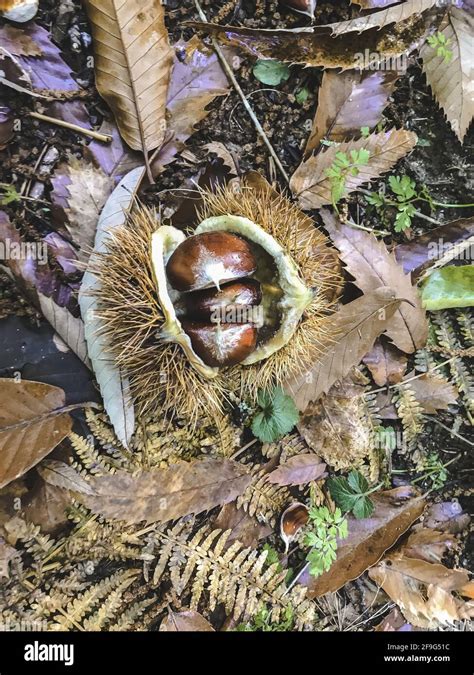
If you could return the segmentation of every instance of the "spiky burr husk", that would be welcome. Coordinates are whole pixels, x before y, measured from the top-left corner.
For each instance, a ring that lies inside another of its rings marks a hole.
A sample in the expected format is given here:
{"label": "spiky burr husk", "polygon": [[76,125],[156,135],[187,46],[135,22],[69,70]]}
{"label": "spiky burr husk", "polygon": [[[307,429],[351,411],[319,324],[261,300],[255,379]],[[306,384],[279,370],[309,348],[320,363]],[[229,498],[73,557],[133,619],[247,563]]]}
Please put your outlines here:
{"label": "spiky burr husk", "polygon": [[178,344],[161,342],[158,335],[164,319],[157,294],[150,253],[151,236],[160,224],[154,211],[143,207],[137,208],[122,228],[114,232],[105,252],[93,255],[89,268],[101,281],[98,296],[98,314],[105,322],[104,334],[118,364],[129,376],[138,414],[147,417],[178,414],[194,423],[205,413],[217,417],[221,416],[227,400],[237,397],[253,401],[259,388],[270,387],[313,365],[320,352],[332,339],[330,317],[340,283],[340,267],[337,254],[328,244],[326,236],[314,227],[314,222],[284,197],[276,193],[268,184],[260,182],[256,188],[244,183],[238,192],[227,186],[214,192],[203,192],[203,206],[196,223],[208,217],[231,214],[248,218],[270,233],[285,249],[297,264],[307,286],[316,290],[313,302],[306,310],[296,331],[289,343],[266,360],[251,366],[235,366],[223,369],[215,379],[207,380],[192,368]]}

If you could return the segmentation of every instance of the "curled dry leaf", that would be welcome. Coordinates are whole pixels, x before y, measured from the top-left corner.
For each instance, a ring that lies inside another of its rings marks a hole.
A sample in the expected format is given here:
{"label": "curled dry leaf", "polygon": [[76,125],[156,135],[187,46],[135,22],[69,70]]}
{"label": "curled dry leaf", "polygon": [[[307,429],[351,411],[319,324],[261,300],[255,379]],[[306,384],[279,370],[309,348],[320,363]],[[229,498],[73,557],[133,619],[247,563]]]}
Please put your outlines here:
{"label": "curled dry leaf", "polygon": [[64,527],[70,521],[67,516],[66,509],[71,506],[72,501],[72,497],[68,491],[39,480],[36,484],[23,510],[25,520],[41,527],[41,531],[46,534],[57,535]]}
{"label": "curled dry leaf", "polygon": [[407,357],[383,336],[376,340],[376,341],[369,353],[364,357],[363,361],[370,371],[375,383],[379,386],[383,386],[386,384],[395,384],[401,381],[405,373],[407,365]]}
{"label": "curled dry leaf", "polygon": [[314,454],[300,454],[290,458],[270,473],[267,478],[268,482],[282,486],[289,485],[303,485],[322,478],[326,476],[326,465],[321,459]]}
{"label": "curled dry leaf", "polygon": [[148,153],[162,145],[165,136],[166,126],[165,114],[168,86],[172,62],[172,54],[164,21],[165,5],[159,0],[100,0],[87,0],[85,4],[91,22],[95,55],[96,86],[102,97],[107,101],[114,113],[121,135],[132,149],[142,151],[147,159]]}
{"label": "curled dry leaf", "polygon": [[420,559],[432,563],[440,563],[446,554],[456,548],[460,543],[453,534],[424,527],[420,527],[419,529],[415,529],[410,535],[407,541],[402,548],[402,552],[406,557]]}
{"label": "curled dry leaf", "polygon": [[380,29],[394,23],[398,24],[424,12],[439,4],[439,0],[406,0],[406,2],[393,7],[345,21],[329,24],[321,27],[331,29],[333,35],[336,36],[355,31],[359,33],[371,29],[375,27]]}
{"label": "curled dry leaf", "polygon": [[395,257],[406,273],[411,272],[413,277],[418,278],[421,273],[430,267],[445,254],[453,250],[458,245],[474,237],[474,217],[468,217],[449,222],[418,237],[405,244],[397,245],[394,250]]}
{"label": "curled dry leaf", "polygon": [[375,507],[371,518],[359,519],[349,516],[348,538],[338,542],[337,557],[330,570],[315,578],[310,576],[307,564],[298,576],[298,582],[308,587],[308,597],[318,597],[326,593],[336,591],[346,583],[358,577],[368,568],[375,564],[387,550],[393,546],[401,536],[422,514],[425,506],[424,498],[419,495],[414,488],[410,486],[375,493],[371,496]]}
{"label": "curled dry leaf", "polygon": [[52,451],[71,431],[72,421],[69,415],[60,411],[65,405],[65,392],[57,387],[30,381],[17,382],[12,379],[2,379],[0,387],[0,487],[4,486],[25,473]]}
{"label": "curled dry leaf", "polygon": [[324,205],[332,203],[332,186],[331,181],[326,172],[333,164],[338,153],[343,153],[349,158],[352,151],[368,150],[369,158],[367,164],[358,167],[357,175],[348,174],[345,180],[345,194],[351,193],[374,178],[378,177],[392,168],[397,162],[414,148],[417,138],[413,132],[397,129],[393,129],[386,132],[377,133],[355,141],[350,141],[331,146],[325,149],[318,154],[310,157],[297,168],[290,180],[290,187],[301,208],[306,209],[317,209]]}
{"label": "curled dry leaf", "polygon": [[107,518],[124,521],[128,523],[147,522],[164,522],[176,519],[189,514],[199,513],[230,502],[243,493],[251,481],[251,476],[241,464],[227,459],[218,459],[207,458],[187,463],[183,461],[161,470],[155,469],[136,475],[122,471],[93,478],[89,483],[95,494],[81,494],[80,498],[90,510]]}
{"label": "curled dry leaf", "polygon": [[[459,396],[458,392],[455,386],[446,379],[435,374],[426,373],[406,383],[409,389],[414,392],[417,401],[426,413],[433,414],[440,410],[446,410],[450,404],[454,404]],[[403,382],[400,387],[403,388]],[[409,376],[414,374],[412,372]]]}
{"label": "curled dry leaf", "polygon": [[236,541],[241,542],[244,547],[256,547],[259,541],[269,536],[273,532],[273,528],[269,524],[259,522],[256,517],[252,516],[242,508],[238,508],[235,502],[224,505],[219,512],[214,522],[214,527],[223,531],[230,530],[230,534],[226,540],[226,548]]}
{"label": "curled dry leaf", "polygon": [[452,595],[453,591],[459,591],[469,582],[469,574],[463,570],[451,570],[440,564],[427,562],[423,560],[409,558],[401,554],[395,554],[384,559],[369,571],[370,578],[380,585],[387,594],[399,607],[406,619],[415,626],[426,629],[435,629],[462,619],[468,619],[474,616],[474,603],[466,602]]}
{"label": "curled dry leaf", "polygon": [[351,69],[365,67],[360,58],[366,53],[371,54],[371,65],[382,64],[387,58],[395,58],[409,53],[418,47],[424,38],[431,22],[424,15],[417,18],[411,17],[407,20],[380,29],[374,28],[364,31],[362,35],[355,34],[332,36],[329,30],[325,27],[271,30],[256,29],[197,22],[189,22],[190,25],[205,33],[212,35],[225,44],[244,49],[254,57],[261,59],[272,59],[317,67]]}
{"label": "curled dry leaf", "polygon": [[377,125],[386,106],[390,95],[400,74],[394,71],[366,72],[351,71],[340,73],[333,71],[326,71],[323,75],[322,83],[318,91],[318,104],[312,130],[308,139],[305,151],[307,157],[314,149],[318,150],[322,139],[340,142],[360,138],[361,134],[361,127],[373,128]]}
{"label": "curled dry leaf", "polygon": [[43,315],[68,347],[79,357],[88,368],[92,366],[88,357],[84,324],[80,317],[74,317],[66,307],[62,307],[56,304],[53,299],[42,294],[38,293],[39,306]]}
{"label": "curled dry leaf", "polygon": [[454,3],[450,3],[449,8],[438,30],[444,35],[448,49],[452,53],[449,58],[437,54],[437,49],[430,46],[427,42],[421,47],[420,54],[423,60],[423,70],[435,97],[444,111],[449,123],[459,139],[462,143],[472,120],[474,113],[474,98],[472,94],[472,84],[474,80],[473,38],[474,32],[474,16],[467,5],[465,8],[456,7]]}
{"label": "curled dry leaf", "polygon": [[[122,444],[127,448],[134,431],[135,423],[134,408],[126,375],[122,374],[108,353],[108,346],[100,333],[104,321],[96,314],[97,304],[94,294],[100,286],[100,281],[89,271],[85,271],[79,295],[79,303],[84,324],[89,356],[100,388],[106,410],[117,436]],[[144,174],[144,167],[138,167],[125,176],[109,198],[100,216],[97,228],[94,251],[99,254],[106,249],[107,239],[113,235],[113,230],[123,225],[127,214],[130,210],[135,196]]]}
{"label": "curled dry leaf", "polygon": [[60,221],[65,226],[79,250],[78,258],[82,261],[86,261],[94,243],[97,224],[102,209],[114,187],[114,181],[103,170],[84,160],[73,157],[69,157],[67,161],[60,164],[57,168],[52,178],[53,190],[51,194],[51,199],[57,210]]}
{"label": "curled dry leaf", "polygon": [[471,520],[469,514],[463,512],[462,508],[458,501],[452,501],[450,502],[444,502],[433,504],[428,508],[423,521],[424,527],[438,530],[455,534],[457,534],[468,528]]}
{"label": "curled dry leaf", "polygon": [[168,616],[164,619],[160,625],[159,632],[214,632],[214,628],[212,626],[202,615],[195,611],[191,610],[185,610],[178,612],[169,611]]}
{"label": "curled dry leaf", "polygon": [[410,275],[406,275],[398,264],[393,254],[389,253],[383,241],[378,241],[373,234],[340,223],[326,209],[321,213],[326,228],[332,240],[341,253],[341,258],[350,274],[355,278],[355,284],[366,294],[382,284],[397,289],[398,296],[409,302],[402,302],[387,327],[387,335],[398,348],[408,354],[425,345],[428,332],[428,325],[425,312],[421,305],[421,299],[416,287],[412,286]]}
{"label": "curled dry leaf", "polygon": [[285,389],[294,399],[299,410],[304,411],[312,401],[317,401],[322,394],[328,392],[332,385],[346,376],[353,366],[359,364],[364,355],[369,351],[377,337],[386,330],[387,326],[402,301],[397,298],[394,291],[387,287],[381,287],[344,306],[334,315],[335,332],[336,338],[333,344],[327,348],[312,370],[290,378],[285,384]]}
{"label": "curled dry leaf", "polygon": [[285,545],[285,553],[287,553],[291,542],[294,541],[298,533],[306,524],[309,518],[308,509],[305,505],[299,502],[294,502],[282,514],[280,522],[280,533]]}

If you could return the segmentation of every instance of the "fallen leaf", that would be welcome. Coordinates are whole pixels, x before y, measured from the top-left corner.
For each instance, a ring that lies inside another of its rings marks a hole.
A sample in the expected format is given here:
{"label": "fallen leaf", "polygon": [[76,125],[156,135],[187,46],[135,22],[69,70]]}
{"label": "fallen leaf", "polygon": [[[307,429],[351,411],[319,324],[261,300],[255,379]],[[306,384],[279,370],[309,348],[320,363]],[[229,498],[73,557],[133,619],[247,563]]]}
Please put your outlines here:
{"label": "fallen leaf", "polygon": [[474,266],[470,265],[462,265],[460,266],[452,265],[443,268],[433,270],[423,284],[421,290],[423,307],[429,311],[436,311],[444,309],[462,307],[469,307],[474,306]]}
{"label": "fallen leaf", "polygon": [[335,23],[326,24],[320,28],[327,28],[332,31],[332,35],[336,36],[354,31],[359,33],[375,27],[380,29],[394,23],[398,24],[426,11],[439,4],[437,0],[406,0],[406,2],[399,4],[395,7],[368,14],[352,19]]}
{"label": "fallen leaf", "polygon": [[422,235],[415,238],[406,244],[397,245],[394,250],[397,261],[402,265],[405,272],[412,272],[412,276],[418,277],[423,271],[431,266],[445,254],[453,250],[455,246],[469,239],[474,237],[474,217],[468,217],[449,222]]}
{"label": "fallen leaf", "polygon": [[228,81],[216,55],[213,51],[209,51],[198,37],[194,36],[189,42],[178,42],[176,48],[188,54],[184,62],[175,57],[167,99],[168,121],[171,136],[165,142],[153,164],[153,169],[155,173],[162,171],[164,167],[174,159],[175,155],[185,147],[185,141],[195,132],[195,126],[209,115],[207,107],[214,98],[228,93]]}
{"label": "fallen leaf", "polygon": [[325,473],[326,465],[314,454],[304,454],[292,457],[282,464],[269,474],[267,480],[271,483],[283,486],[288,485],[303,485],[322,478],[328,474]]}
{"label": "fallen leaf", "polygon": [[363,397],[356,395],[349,395],[333,386],[326,396],[322,397],[318,402],[310,405],[302,415],[298,424],[298,430],[310,448],[334,469],[345,471],[361,465],[369,454],[373,446],[373,427],[368,421],[366,404]]}
{"label": "fallen leaf", "polygon": [[458,501],[453,501],[449,502],[444,502],[433,504],[428,508],[423,521],[424,527],[457,534],[465,530],[469,525],[471,520],[469,514],[463,512],[462,508]]}
{"label": "fallen leaf", "polygon": [[[106,356],[108,347],[100,333],[102,321],[95,313],[97,302],[93,294],[100,288],[100,281],[89,271],[85,271],[79,295],[79,303],[84,324],[89,356],[100,388],[106,410],[118,438],[126,448],[129,444],[135,428],[135,417],[128,379],[121,373],[110,356]],[[123,225],[127,213],[131,208],[135,194],[144,175],[145,167],[138,167],[124,177],[109,198],[101,214],[97,227],[94,251],[98,253],[106,251],[107,239],[113,235],[113,230]]]}
{"label": "fallen leaf", "polygon": [[402,302],[387,326],[386,334],[399,349],[410,354],[425,345],[429,330],[425,313],[421,306],[421,301],[417,288],[412,286],[410,275],[406,275],[396,261],[394,255],[389,253],[383,241],[378,241],[373,234],[340,223],[325,209],[321,214],[326,228],[332,240],[339,250],[348,271],[355,279],[355,283],[365,294],[382,285],[389,286],[397,290],[397,296],[409,302]]}
{"label": "fallen leaf", "polygon": [[70,156],[67,161],[60,164],[57,168],[51,180],[53,187],[50,198],[60,215],[60,221],[67,229],[73,241],[78,247],[78,259],[86,262],[94,243],[97,224],[102,209],[114,187],[114,181],[101,169],[96,167],[90,162]]}
{"label": "fallen leaf", "polygon": [[67,516],[66,509],[70,507],[72,502],[72,497],[66,490],[56,487],[41,480],[35,487],[23,511],[23,515],[27,521],[35,524],[41,527],[41,531],[46,534],[57,535],[70,521]]}
{"label": "fallen leaf", "polygon": [[401,550],[406,557],[420,559],[432,563],[440,563],[448,551],[451,551],[459,546],[459,542],[453,534],[424,527],[421,527],[411,533],[407,541],[403,546]]}
{"label": "fallen leaf", "polygon": [[327,392],[335,382],[345,377],[353,366],[358,364],[366,353],[370,350],[376,338],[385,331],[401,302],[391,288],[381,287],[348,304],[343,306],[334,315],[333,324],[334,330],[334,340],[311,370],[290,378],[285,384],[286,391],[293,397],[299,410],[304,411],[311,401],[317,401],[322,394]]}
{"label": "fallen leaf", "polygon": [[359,166],[357,175],[347,174],[345,181],[345,194],[351,193],[374,178],[378,177],[389,170],[403,157],[413,149],[416,144],[417,138],[413,132],[397,129],[393,129],[386,132],[375,133],[355,141],[350,141],[331,146],[304,161],[296,170],[290,179],[290,187],[301,208],[306,209],[316,209],[326,204],[332,204],[332,183],[326,172],[333,164],[338,153],[342,153],[349,157],[352,151],[358,152],[364,149],[370,153],[367,164]]}
{"label": "fallen leaf", "polygon": [[[426,413],[430,414],[434,414],[439,410],[447,410],[449,405],[455,403],[459,395],[456,387],[443,377],[427,373],[408,382],[407,385],[414,393],[416,399]],[[403,388],[403,381],[401,385]]]}
{"label": "fallen leaf", "polygon": [[75,317],[70,313],[66,307],[61,307],[55,303],[52,299],[38,292],[39,305],[43,314],[46,319],[65,343],[81,360],[89,368],[91,368],[91,363],[88,356],[86,340],[85,339],[85,329],[83,321],[80,317]]}
{"label": "fallen leaf", "polygon": [[421,515],[426,501],[410,486],[374,493],[371,497],[374,503],[375,509],[371,517],[366,519],[359,519],[349,516],[348,537],[338,542],[337,557],[330,570],[315,578],[310,576],[307,564],[298,576],[298,582],[308,587],[308,597],[318,597],[337,590],[349,581],[356,579],[367,569],[376,563],[386,551],[394,545],[401,536]]}
{"label": "fallen leaf", "polygon": [[432,47],[427,42],[420,48],[420,55],[423,60],[423,69],[434,96],[444,111],[449,123],[462,143],[472,121],[474,113],[474,98],[472,94],[472,83],[474,79],[474,62],[472,52],[472,45],[474,30],[474,17],[468,8],[455,7],[455,3],[450,3],[448,11],[438,30],[446,39],[447,48],[451,53],[451,57],[446,59],[443,55],[438,56],[437,49]]}
{"label": "fallen leaf", "polygon": [[369,577],[380,585],[387,594],[399,607],[406,619],[415,626],[426,629],[435,629],[458,620],[467,619],[474,616],[474,606],[470,603],[466,603],[452,595],[453,591],[459,590],[470,580],[467,572],[463,570],[451,570],[438,563],[429,563],[422,560],[408,558],[399,554],[388,557],[369,570]]}
{"label": "fallen leaf", "polygon": [[326,71],[323,75],[321,85],[318,91],[318,104],[312,130],[308,139],[305,151],[305,156],[309,155],[314,149],[318,150],[322,139],[338,142],[361,138],[361,127],[374,128],[378,123],[399,76],[395,71],[365,72],[350,71],[341,73]]}
{"label": "fallen leaf", "polygon": [[106,144],[97,140],[93,140],[85,149],[85,157],[89,155],[102,170],[109,176],[113,178],[115,183],[119,183],[127,174],[139,166],[143,165],[143,157],[139,152],[131,150],[124,142],[121,137],[117,126],[113,120],[104,120],[99,130],[100,133],[112,136],[112,142]]}
{"label": "fallen leaf", "polygon": [[65,404],[65,393],[59,388],[36,382],[22,380],[18,382],[13,379],[2,379],[0,393],[1,398],[0,413],[0,488],[21,476],[34,466],[53,450],[71,431],[72,421],[68,413],[60,413]]}
{"label": "fallen leaf", "polygon": [[229,175],[235,176],[239,176],[239,171],[237,165],[236,160],[233,155],[223,143],[217,142],[210,142],[203,147],[210,153],[214,153],[220,159],[221,159],[225,167],[229,169]]}
{"label": "fallen leaf", "polygon": [[187,22],[190,26],[215,37],[225,44],[238,47],[245,50],[254,57],[261,59],[272,59],[317,67],[349,69],[354,68],[361,68],[361,56],[367,53],[371,55],[371,65],[381,64],[387,59],[393,59],[409,53],[418,47],[431,23],[424,15],[415,19],[411,17],[407,20],[381,29],[375,28],[367,30],[361,35],[348,35],[332,36],[326,27],[269,30],[246,28],[239,26],[223,26],[209,23],[195,22]]}
{"label": "fallen leaf", "polygon": [[259,522],[256,517],[252,516],[242,508],[238,508],[234,501],[223,506],[219,512],[214,523],[214,528],[220,529],[224,531],[231,530],[230,534],[226,541],[226,548],[236,541],[240,542],[245,547],[256,547],[261,539],[264,539],[272,534],[273,528],[267,524]]}
{"label": "fallen leaf", "polygon": [[90,485],[95,494],[81,494],[80,498],[90,510],[107,518],[124,521],[128,523],[147,522],[164,522],[176,519],[188,514],[199,513],[230,502],[245,491],[251,481],[251,476],[241,464],[227,459],[207,458],[190,462],[181,461],[166,468],[147,471],[137,475],[123,471],[91,478]]}
{"label": "fallen leaf", "polygon": [[191,610],[187,610],[176,612],[169,610],[168,616],[160,623],[159,632],[215,632],[212,626],[202,615],[195,611]]}
{"label": "fallen leaf", "polygon": [[9,24],[6,24],[0,27],[0,46],[16,56],[28,56],[41,57],[43,54],[39,45],[33,40],[31,36],[24,32],[24,30],[14,27]]}
{"label": "fallen leaf", "polygon": [[78,492],[82,494],[86,494],[93,495],[94,491],[89,482],[84,479],[73,467],[60,461],[54,460],[44,460],[38,468],[38,472],[45,482],[55,487],[61,488],[65,490]]}
{"label": "fallen leaf", "polygon": [[382,622],[375,627],[373,631],[380,632],[403,632],[412,631],[413,629],[410,623],[407,622],[397,607],[395,607],[382,621]]}
{"label": "fallen leaf", "polygon": [[168,36],[164,21],[164,5],[158,0],[130,0],[125,3],[118,0],[86,0],[86,9],[91,23],[95,56],[96,87],[113,111],[122,137],[132,149],[142,151],[148,162],[148,153],[161,146],[165,137],[166,125],[165,113],[168,86],[172,63],[172,51],[168,43]]}
{"label": "fallen leaf", "polygon": [[364,357],[363,361],[370,371],[375,383],[379,386],[383,386],[386,384],[395,384],[401,381],[405,373],[407,365],[407,357],[383,336],[376,340],[376,341],[370,352]]}

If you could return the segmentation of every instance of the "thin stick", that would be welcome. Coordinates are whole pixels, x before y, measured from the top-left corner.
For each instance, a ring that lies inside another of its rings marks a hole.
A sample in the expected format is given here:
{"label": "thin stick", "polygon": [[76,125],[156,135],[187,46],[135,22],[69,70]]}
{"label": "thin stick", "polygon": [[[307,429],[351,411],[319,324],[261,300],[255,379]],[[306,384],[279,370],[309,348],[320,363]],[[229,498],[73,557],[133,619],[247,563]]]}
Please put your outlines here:
{"label": "thin stick", "polygon": [[[474,443],[469,440],[442,423],[437,418],[429,416],[423,415],[423,418],[431,422],[433,422],[442,428],[453,436],[469,446],[474,447]],[[454,461],[459,458],[455,458],[443,466],[446,466]]]}
{"label": "thin stick", "polygon": [[109,143],[113,140],[111,135],[107,135],[91,130],[82,127],[78,125],[63,121],[49,116],[34,112],[31,112],[27,115],[35,119],[66,128],[81,134],[88,136],[105,143]]}
{"label": "thin stick", "polygon": [[[244,106],[252,120],[255,127],[265,144],[279,171],[287,183],[289,183],[289,177],[262,127],[244,93],[237,81],[216,39],[211,37],[212,44],[215,51],[227,76],[231,82],[241,99]],[[199,4],[199,0],[195,0],[195,6],[202,21],[208,23],[207,18]]]}
{"label": "thin stick", "polygon": [[256,438],[255,438],[244,446],[235,452],[230,458],[231,460],[235,460],[234,459],[256,443],[258,439]]}
{"label": "thin stick", "polygon": [[449,359],[431,368],[425,373],[421,373],[417,375],[411,377],[399,383],[391,385],[387,387],[381,387],[377,389],[367,392],[362,395],[366,396],[372,394],[383,392],[394,389],[400,388],[414,380],[418,379],[443,367],[451,362],[458,357],[454,356]]}

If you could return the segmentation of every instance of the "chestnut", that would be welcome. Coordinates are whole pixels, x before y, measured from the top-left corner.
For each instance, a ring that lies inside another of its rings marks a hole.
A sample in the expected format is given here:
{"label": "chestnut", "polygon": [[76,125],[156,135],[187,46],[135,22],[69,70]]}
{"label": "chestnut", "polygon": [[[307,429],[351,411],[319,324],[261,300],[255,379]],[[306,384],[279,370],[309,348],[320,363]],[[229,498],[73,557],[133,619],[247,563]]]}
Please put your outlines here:
{"label": "chestnut", "polygon": [[260,283],[254,279],[245,279],[224,284],[220,290],[214,289],[206,289],[183,295],[183,300],[187,315],[195,319],[216,321],[218,318],[225,322],[225,318],[226,308],[235,309],[244,309],[259,305],[262,299],[262,293]]}
{"label": "chestnut", "polygon": [[176,290],[183,292],[193,291],[213,287],[220,289],[220,284],[250,275],[256,270],[256,260],[249,243],[237,235],[223,231],[216,231],[203,233],[189,237],[178,246],[169,259],[166,268],[167,275],[170,285]]}
{"label": "chestnut", "polygon": [[201,358],[204,363],[212,367],[224,367],[236,365],[244,360],[255,350],[257,338],[257,327],[252,323],[232,324],[215,324],[191,321],[184,318],[181,322],[183,329],[190,338],[194,352]]}

